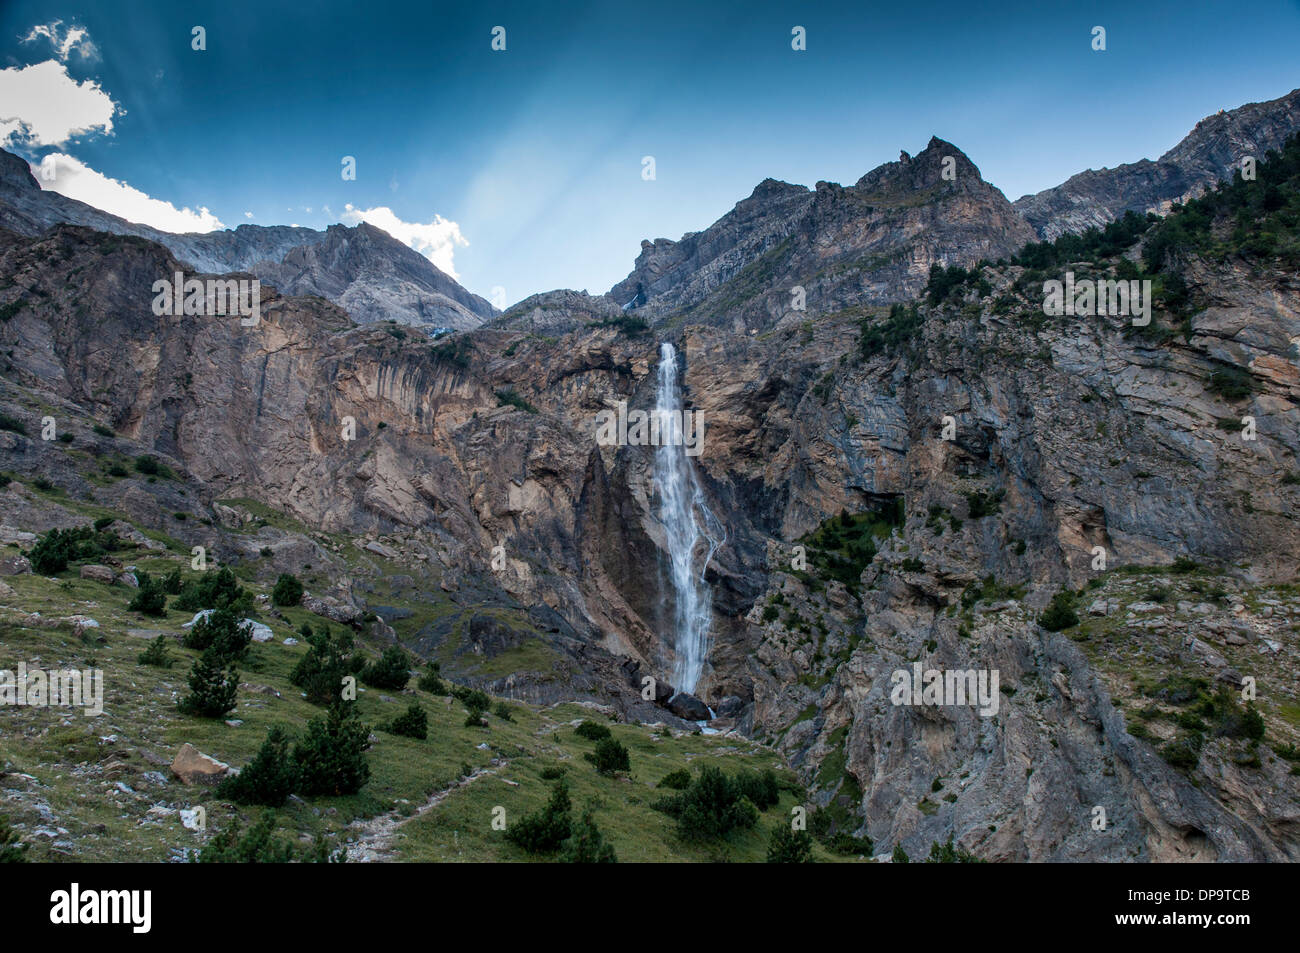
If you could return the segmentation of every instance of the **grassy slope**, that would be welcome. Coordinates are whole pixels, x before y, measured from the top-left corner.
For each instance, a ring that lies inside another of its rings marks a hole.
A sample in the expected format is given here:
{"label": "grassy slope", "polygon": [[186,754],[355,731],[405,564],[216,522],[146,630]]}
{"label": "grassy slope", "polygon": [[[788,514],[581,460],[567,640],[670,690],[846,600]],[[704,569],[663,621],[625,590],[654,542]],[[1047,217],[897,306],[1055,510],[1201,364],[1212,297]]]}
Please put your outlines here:
{"label": "grassy slope", "polygon": [[[105,714],[95,719],[69,709],[7,708],[0,723],[0,797],[36,860],[166,860],[178,848],[200,846],[203,836],[184,829],[176,810],[204,804],[210,831],[254,818],[259,809],[238,809],[173,778],[166,767],[183,742],[234,766],[248,762],[274,723],[299,731],[321,711],[303,699],[287,677],[307,646],[282,644],[303,620],[321,621],[298,608],[285,611],[285,620],[263,618],[276,633],[273,642],[256,645],[242,671],[235,726],[181,715],[174,704],[186,691],[186,674],[197,653],[171,645],[177,662],[170,670],[139,666],[135,658],[157,631],[175,634],[191,614],[173,610],[157,621],[125,609],[132,591],[77,578],[75,567],[56,579],[30,575],[7,578],[18,596],[0,601],[54,618],[80,613],[97,619],[102,627],[79,637],[67,623],[51,629],[22,625],[18,608],[0,609],[0,668],[14,668],[19,660],[46,668],[99,667],[105,671]],[[628,778],[601,777],[583,757],[595,744],[576,736],[571,725],[583,717],[604,717],[575,703],[542,710],[511,702],[512,721],[488,714],[489,728],[464,727],[465,709],[458,701],[411,689],[404,695],[369,689],[359,694],[360,713],[369,726],[390,719],[414,699],[429,714],[430,738],[421,742],[378,731],[369,754],[372,778],[357,796],[293,801],[279,813],[279,828],[305,840],[321,830],[346,842],[362,835],[367,818],[412,815],[392,838],[388,855],[399,860],[527,860],[491,824],[493,807],[504,807],[508,823],[544,805],[552,784],[539,776],[545,767],[564,764],[576,812],[593,802],[598,825],[623,861],[762,860],[771,827],[788,819],[797,798],[787,790],[756,828],[723,845],[699,846],[681,843],[670,818],[652,809],[657,781],[672,770],[708,761],[729,770],[782,767],[776,753],[743,740],[677,733],[633,725],[610,725],[631,753],[632,771]],[[415,813],[432,795],[453,786],[464,770],[493,766],[495,771],[458,788],[425,813]],[[141,557],[134,564],[157,572],[181,564],[179,554]],[[16,547],[0,547],[0,555],[11,555]]]}

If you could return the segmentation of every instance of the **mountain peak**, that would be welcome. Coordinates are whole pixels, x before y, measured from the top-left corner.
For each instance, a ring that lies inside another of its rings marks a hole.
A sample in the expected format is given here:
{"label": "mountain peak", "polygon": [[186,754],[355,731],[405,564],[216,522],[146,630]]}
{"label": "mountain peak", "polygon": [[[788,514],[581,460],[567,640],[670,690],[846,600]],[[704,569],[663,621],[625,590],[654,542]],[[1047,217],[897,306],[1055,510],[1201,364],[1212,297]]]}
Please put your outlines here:
{"label": "mountain peak", "polygon": [[41,187],[31,172],[28,162],[17,155],[4,150],[0,148],[0,185],[7,189],[17,189],[27,191],[40,191]]}
{"label": "mountain peak", "polygon": [[761,181],[754,189],[749,198],[754,199],[767,199],[776,198],[807,193],[809,189],[805,186],[790,183],[769,177]]}
{"label": "mountain peak", "polygon": [[958,146],[933,135],[924,150],[914,156],[902,150],[899,160],[882,164],[864,175],[853,187],[861,192],[890,191],[902,190],[913,191],[927,189],[944,182],[967,183],[983,181],[978,168]]}

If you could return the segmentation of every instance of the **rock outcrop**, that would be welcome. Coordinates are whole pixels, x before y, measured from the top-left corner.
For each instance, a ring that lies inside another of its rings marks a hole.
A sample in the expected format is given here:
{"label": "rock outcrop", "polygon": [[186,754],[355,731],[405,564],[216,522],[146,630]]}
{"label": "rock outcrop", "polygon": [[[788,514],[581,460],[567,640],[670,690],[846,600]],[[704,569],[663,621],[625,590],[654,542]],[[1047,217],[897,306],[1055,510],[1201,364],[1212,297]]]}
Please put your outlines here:
{"label": "rock outcrop", "polygon": [[1016,200],[1014,206],[1042,239],[1052,240],[1065,233],[1080,233],[1090,227],[1102,227],[1129,212],[1166,214],[1173,204],[1194,198],[1216,183],[1240,173],[1244,156],[1261,160],[1269,150],[1276,150],[1300,129],[1300,88],[1274,101],[1249,104],[1202,119],[1190,134],[1156,160],[1144,159],[1109,169],[1083,171],[1060,185]]}
{"label": "rock outcrop", "polygon": [[323,231],[295,226],[240,225],[236,229],[206,233],[174,234],[124,220],[52,190],[43,190],[22,158],[0,149],[0,226],[33,237],[60,223],[84,225],[100,231],[143,238],[161,244],[192,271],[213,274],[247,272],[287,294],[316,294],[343,307],[357,322],[387,321],[423,327],[474,328],[495,316],[497,310],[484,299],[467,291],[422,255],[373,226],[363,223],[353,227],[334,225]]}
{"label": "rock outcrop", "polygon": [[967,265],[1013,253],[1035,236],[999,190],[984,181],[975,165],[954,145],[934,137],[920,154],[882,165],[848,187],[820,181],[814,191],[769,179],[711,227],[673,242],[666,239],[644,242],[633,272],[609,292],[612,300],[654,320],[680,313],[691,323],[709,323],[746,334],[785,322],[805,320],[812,313],[908,300],[925,285],[931,265]]}

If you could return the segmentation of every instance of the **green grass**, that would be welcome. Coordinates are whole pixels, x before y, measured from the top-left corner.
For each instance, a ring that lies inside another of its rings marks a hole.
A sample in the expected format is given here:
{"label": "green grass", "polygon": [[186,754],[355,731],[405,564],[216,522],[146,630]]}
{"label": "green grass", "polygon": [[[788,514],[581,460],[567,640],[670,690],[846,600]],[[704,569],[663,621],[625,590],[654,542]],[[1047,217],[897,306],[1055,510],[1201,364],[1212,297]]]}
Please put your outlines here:
{"label": "green grass", "polygon": [[[288,677],[307,647],[282,644],[302,620],[322,621],[298,608],[286,610],[284,620],[264,618],[276,635],[271,643],[255,644],[241,668],[235,726],[179,714],[175,705],[197,653],[170,643],[176,663],[170,670],[139,666],[135,658],[149,643],[152,631],[176,634],[191,613],[171,610],[160,620],[126,610],[132,590],[79,579],[75,566],[55,580],[33,575],[11,577],[15,606],[53,618],[82,613],[100,621],[100,628],[80,637],[66,624],[56,628],[27,628],[19,610],[0,610],[0,668],[14,668],[19,660],[46,668],[101,668],[105,673],[105,714],[95,718],[67,709],[9,708],[0,742],[0,796],[35,860],[165,861],[174,848],[201,846],[202,836],[184,829],[177,814],[149,813],[156,804],[206,807],[209,832],[251,823],[261,809],[235,807],[202,788],[182,786],[166,767],[184,742],[237,767],[250,760],[272,726],[281,725],[296,734],[323,711],[307,702]],[[563,765],[576,812],[594,803],[597,823],[622,861],[762,861],[772,826],[787,822],[797,797],[787,790],[753,829],[722,843],[699,845],[680,842],[673,819],[653,809],[659,780],[672,771],[712,762],[726,771],[776,769],[796,788],[775,750],[741,740],[610,723],[614,735],[632,754],[628,777],[602,777],[584,757],[595,745],[575,735],[574,722],[599,716],[577,703],[545,708],[510,701],[511,722],[488,713],[488,727],[465,727],[466,708],[455,700],[418,691],[413,678],[406,693],[360,689],[357,708],[376,739],[367,755],[373,774],[357,795],[293,801],[277,812],[277,828],[295,840],[322,832],[343,844],[361,835],[357,825],[378,817],[401,823],[387,844],[395,860],[531,860],[492,826],[493,808],[504,807],[508,824],[543,805],[552,787],[541,772]],[[539,640],[527,640],[492,659],[474,659],[484,676],[551,665],[551,651]],[[376,730],[415,700],[429,716],[429,738],[423,742]],[[159,574],[184,563],[177,555],[143,554],[133,562]],[[435,606],[396,624],[415,627],[451,607]],[[455,788],[464,768],[493,771]],[[64,828],[57,841],[31,832],[41,826]],[[431,795],[451,789],[434,807],[422,812]],[[358,640],[361,652],[375,658],[379,648]],[[146,772],[161,772],[165,785],[145,780]],[[45,805],[55,821],[42,820],[37,805]],[[835,858],[818,847],[818,859]],[[118,781],[135,793],[119,792]]]}

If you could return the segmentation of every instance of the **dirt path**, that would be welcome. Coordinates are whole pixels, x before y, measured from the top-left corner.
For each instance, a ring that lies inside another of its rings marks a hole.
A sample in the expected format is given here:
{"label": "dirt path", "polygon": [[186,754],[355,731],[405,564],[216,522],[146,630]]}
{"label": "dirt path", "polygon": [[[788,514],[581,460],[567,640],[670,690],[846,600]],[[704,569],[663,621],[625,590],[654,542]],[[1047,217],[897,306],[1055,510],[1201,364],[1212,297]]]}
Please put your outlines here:
{"label": "dirt path", "polygon": [[354,822],[348,829],[349,834],[360,834],[357,840],[347,845],[347,858],[349,862],[385,862],[395,860],[396,848],[394,841],[397,833],[403,825],[423,815],[434,808],[454,792],[480,779],[494,774],[509,763],[507,759],[493,759],[488,766],[476,769],[469,775],[460,779],[448,787],[436,792],[411,815],[404,816],[396,810],[367,820]]}

